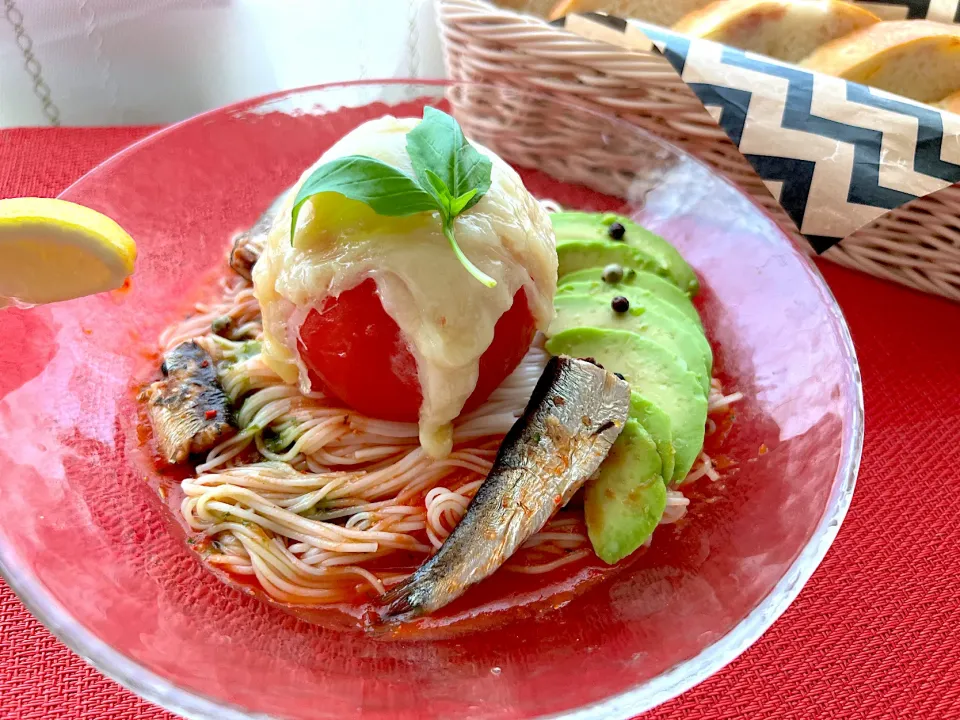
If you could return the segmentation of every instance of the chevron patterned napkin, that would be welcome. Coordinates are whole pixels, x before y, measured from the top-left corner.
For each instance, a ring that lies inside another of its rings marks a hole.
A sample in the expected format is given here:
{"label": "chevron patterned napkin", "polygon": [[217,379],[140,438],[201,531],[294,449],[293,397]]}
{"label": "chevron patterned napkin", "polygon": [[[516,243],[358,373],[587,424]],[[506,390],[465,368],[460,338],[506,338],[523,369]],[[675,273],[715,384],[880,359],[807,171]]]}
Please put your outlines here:
{"label": "chevron patterned napkin", "polygon": [[[898,96],[701,39],[692,39],[653,25],[593,13],[567,16],[562,22],[568,31],[630,50],[661,53],[701,101],[751,165],[817,253],[823,253],[838,241],[893,209],[960,181],[960,117]],[[933,6],[936,0],[918,3]]]}
{"label": "chevron patterned napkin", "polygon": [[855,3],[863,6],[884,20],[925,19],[942,22],[960,22],[960,0],[865,0]]}

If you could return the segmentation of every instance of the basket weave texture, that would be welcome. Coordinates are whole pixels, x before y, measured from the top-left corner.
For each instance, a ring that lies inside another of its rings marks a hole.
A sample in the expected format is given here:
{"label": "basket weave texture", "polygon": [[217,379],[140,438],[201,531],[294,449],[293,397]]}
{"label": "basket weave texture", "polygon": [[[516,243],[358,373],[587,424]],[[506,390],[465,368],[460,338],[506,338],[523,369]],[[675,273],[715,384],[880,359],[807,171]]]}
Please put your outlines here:
{"label": "basket weave texture", "polygon": [[[576,36],[539,19],[505,10],[482,0],[436,0],[449,75],[454,81],[545,93],[563,101],[616,116],[678,146],[713,167],[755,199],[802,247],[810,248],[755,171],[665,59],[657,54],[631,51]],[[450,99],[468,133],[494,148],[509,141],[509,160],[622,197],[631,180],[630,171],[616,155],[594,141],[598,131],[562,114],[539,111],[535,100],[520,93],[510,95],[510,103],[490,96],[493,90],[454,93]],[[960,183],[892,210],[825,252],[824,257],[839,264],[960,302]],[[513,132],[520,126],[536,128],[536,132]]]}

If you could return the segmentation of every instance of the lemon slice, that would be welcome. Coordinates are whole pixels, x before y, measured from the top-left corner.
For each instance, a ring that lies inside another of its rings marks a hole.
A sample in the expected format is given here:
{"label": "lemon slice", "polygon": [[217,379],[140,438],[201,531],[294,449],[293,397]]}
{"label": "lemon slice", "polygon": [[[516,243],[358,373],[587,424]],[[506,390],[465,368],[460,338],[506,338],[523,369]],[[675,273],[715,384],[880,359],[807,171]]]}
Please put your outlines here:
{"label": "lemon slice", "polygon": [[0,308],[5,299],[37,304],[66,300],[119,288],[133,272],[137,252],[135,242],[115,221],[96,211],[64,200],[40,198],[14,198],[0,201]]}

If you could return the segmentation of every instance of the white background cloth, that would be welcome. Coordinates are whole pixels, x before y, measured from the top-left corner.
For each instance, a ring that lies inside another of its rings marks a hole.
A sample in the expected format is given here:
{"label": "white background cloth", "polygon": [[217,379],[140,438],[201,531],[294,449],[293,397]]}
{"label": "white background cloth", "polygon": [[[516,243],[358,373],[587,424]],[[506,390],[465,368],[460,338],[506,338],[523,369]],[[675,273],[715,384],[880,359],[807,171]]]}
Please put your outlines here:
{"label": "white background cloth", "polygon": [[[14,0],[23,18],[23,25],[63,125],[165,124],[237,100],[278,90],[333,81],[398,77],[443,77],[444,69],[433,4],[430,0]],[[0,0],[0,126],[49,125],[12,27],[3,14],[4,0]]]}

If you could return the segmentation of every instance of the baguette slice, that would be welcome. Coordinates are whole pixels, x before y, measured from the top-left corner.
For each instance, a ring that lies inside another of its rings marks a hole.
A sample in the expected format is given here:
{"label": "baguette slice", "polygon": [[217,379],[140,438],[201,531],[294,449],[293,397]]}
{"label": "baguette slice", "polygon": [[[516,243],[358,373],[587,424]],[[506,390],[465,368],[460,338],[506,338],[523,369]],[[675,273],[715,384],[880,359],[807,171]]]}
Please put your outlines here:
{"label": "baguette slice", "polygon": [[936,107],[940,108],[956,114],[960,114],[960,89],[937,102]]}
{"label": "baguette slice", "polygon": [[515,12],[533,15],[543,18],[546,17],[555,4],[557,0],[493,0],[493,4],[505,9],[511,10]]}
{"label": "baguette slice", "polygon": [[553,8],[548,19],[552,21],[573,13],[602,12],[622,18],[636,19],[665,27],[670,27],[688,13],[710,4],[711,0],[559,0]]}
{"label": "baguette slice", "polygon": [[857,82],[923,102],[935,102],[960,89],[960,25],[951,25],[923,20],[881,22],[847,36],[826,44],[810,55],[802,64],[806,68]]}
{"label": "baguette slice", "polygon": [[788,62],[796,63],[804,59],[822,44],[880,22],[880,18],[868,10],[841,0],[717,0],[709,5],[682,18],[673,28],[677,32],[714,41]]}

